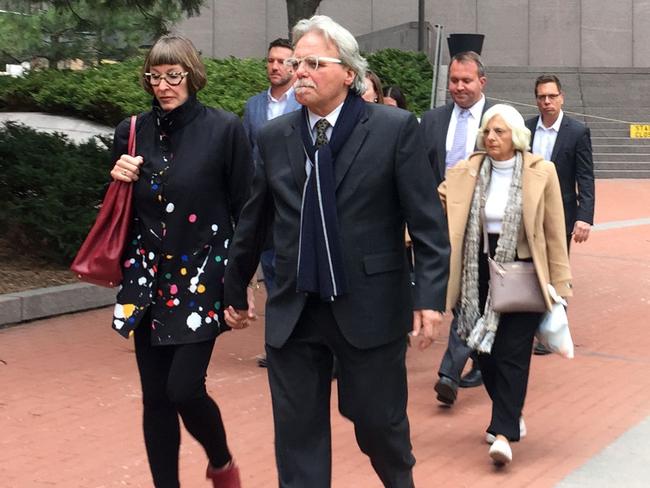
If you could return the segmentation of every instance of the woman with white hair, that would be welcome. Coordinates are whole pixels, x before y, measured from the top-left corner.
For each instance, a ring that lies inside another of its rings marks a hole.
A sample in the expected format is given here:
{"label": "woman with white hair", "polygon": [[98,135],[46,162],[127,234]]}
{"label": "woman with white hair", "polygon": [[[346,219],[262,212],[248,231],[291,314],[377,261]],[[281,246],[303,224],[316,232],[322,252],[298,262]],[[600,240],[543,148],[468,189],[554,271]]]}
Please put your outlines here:
{"label": "woman with white hair", "polygon": [[549,282],[563,298],[571,295],[571,279],[564,227],[563,207],[558,179],[554,164],[528,152],[531,135],[518,111],[509,105],[497,104],[484,113],[477,141],[480,150],[447,171],[445,180],[438,189],[447,213],[451,248],[450,271],[447,295],[447,310],[455,307],[459,335],[477,352],[485,386],[493,403],[491,421],[487,429],[486,441],[491,444],[489,454],[495,463],[503,465],[512,461],[510,442],[519,441],[527,432],[521,415],[526,393],[534,334],[542,316],[540,312],[499,313],[493,310],[489,292],[488,256],[498,263],[517,261],[532,261],[547,308],[551,309],[551,299],[547,290]]}

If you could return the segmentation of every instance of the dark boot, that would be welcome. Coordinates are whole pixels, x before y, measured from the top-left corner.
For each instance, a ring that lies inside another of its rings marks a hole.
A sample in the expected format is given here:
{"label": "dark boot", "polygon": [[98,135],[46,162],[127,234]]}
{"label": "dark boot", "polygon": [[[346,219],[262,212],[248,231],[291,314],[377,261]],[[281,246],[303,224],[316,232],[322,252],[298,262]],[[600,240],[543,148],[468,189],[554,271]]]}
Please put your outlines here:
{"label": "dark boot", "polygon": [[535,355],[547,355],[553,353],[548,348],[541,343],[537,341],[534,347],[533,352]]}
{"label": "dark boot", "polygon": [[444,376],[440,376],[439,381],[435,384],[434,389],[437,394],[437,400],[448,406],[452,406],[456,399],[458,386],[451,378]]}

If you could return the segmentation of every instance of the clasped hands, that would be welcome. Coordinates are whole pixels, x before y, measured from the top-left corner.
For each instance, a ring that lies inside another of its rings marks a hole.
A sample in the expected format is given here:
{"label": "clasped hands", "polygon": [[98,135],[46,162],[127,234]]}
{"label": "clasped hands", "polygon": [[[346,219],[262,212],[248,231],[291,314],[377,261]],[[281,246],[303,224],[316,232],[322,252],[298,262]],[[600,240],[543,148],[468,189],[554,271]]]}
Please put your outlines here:
{"label": "clasped hands", "polygon": [[250,285],[247,289],[247,296],[248,308],[247,310],[237,309],[229,305],[224,311],[224,318],[228,326],[234,329],[243,329],[248,327],[250,323],[257,320],[257,315],[255,309],[255,301],[254,290]]}

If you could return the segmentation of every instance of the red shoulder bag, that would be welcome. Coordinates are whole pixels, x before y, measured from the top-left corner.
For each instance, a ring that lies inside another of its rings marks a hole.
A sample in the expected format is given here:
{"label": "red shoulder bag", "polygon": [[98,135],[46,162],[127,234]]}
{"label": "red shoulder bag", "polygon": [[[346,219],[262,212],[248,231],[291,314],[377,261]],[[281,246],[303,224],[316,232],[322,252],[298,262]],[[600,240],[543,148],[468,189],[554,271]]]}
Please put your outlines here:
{"label": "red shoulder bag", "polygon": [[[127,242],[132,221],[132,190],[133,184],[119,181],[112,181],[109,185],[97,217],[90,231],[80,248],[70,268],[80,280],[101,286],[110,287],[117,287],[122,282],[122,265],[121,260]],[[128,155],[135,156],[136,148],[135,137],[137,116],[131,116],[128,144]]]}

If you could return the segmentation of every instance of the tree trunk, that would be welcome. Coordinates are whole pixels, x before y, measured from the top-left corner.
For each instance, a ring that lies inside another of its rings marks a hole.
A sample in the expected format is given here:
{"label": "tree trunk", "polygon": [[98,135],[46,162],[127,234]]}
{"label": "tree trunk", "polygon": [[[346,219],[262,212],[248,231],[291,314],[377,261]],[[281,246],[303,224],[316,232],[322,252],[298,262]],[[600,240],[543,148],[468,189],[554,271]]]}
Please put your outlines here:
{"label": "tree trunk", "polygon": [[289,38],[291,38],[291,33],[292,29],[297,22],[302,19],[311,17],[315,12],[322,0],[286,0],[288,17]]}

